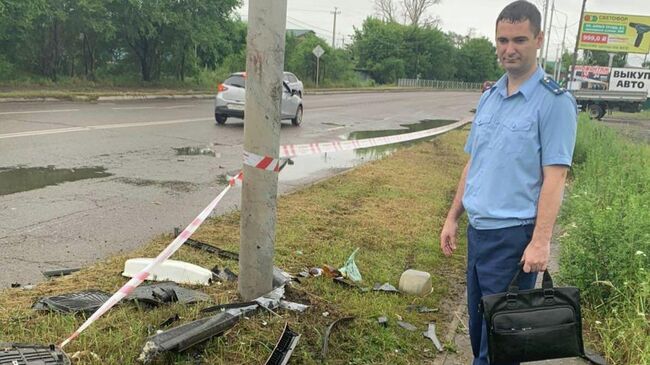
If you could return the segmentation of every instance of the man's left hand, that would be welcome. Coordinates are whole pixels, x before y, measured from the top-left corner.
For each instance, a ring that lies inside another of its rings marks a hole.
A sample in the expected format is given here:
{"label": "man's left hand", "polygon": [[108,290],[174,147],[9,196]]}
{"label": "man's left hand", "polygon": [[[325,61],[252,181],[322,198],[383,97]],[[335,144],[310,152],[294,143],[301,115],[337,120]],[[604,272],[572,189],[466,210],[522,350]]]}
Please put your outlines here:
{"label": "man's left hand", "polygon": [[525,250],[521,260],[523,263],[523,271],[527,273],[534,272],[541,272],[546,271],[550,253],[550,242],[545,242],[534,240],[532,240],[528,245]]}

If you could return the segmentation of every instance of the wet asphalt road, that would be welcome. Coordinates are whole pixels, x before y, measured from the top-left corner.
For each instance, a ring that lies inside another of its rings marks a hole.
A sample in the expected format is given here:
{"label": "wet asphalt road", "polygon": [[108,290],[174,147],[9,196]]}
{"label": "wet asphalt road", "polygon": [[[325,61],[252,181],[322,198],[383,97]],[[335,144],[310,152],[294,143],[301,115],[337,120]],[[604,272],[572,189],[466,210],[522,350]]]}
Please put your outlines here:
{"label": "wet asphalt road", "polygon": [[[132,250],[156,235],[172,232],[174,226],[185,227],[224,187],[223,175],[241,168],[243,125],[241,120],[231,119],[223,126],[215,126],[212,112],[213,100],[167,100],[93,103],[48,102],[28,103],[0,103],[0,266],[0,289],[13,283],[28,284],[44,280],[41,271],[83,266],[117,252]],[[384,93],[309,95],[304,98],[305,114],[302,127],[294,127],[287,121],[283,121],[280,144],[322,142],[339,139],[351,132],[400,128],[399,124],[414,123],[426,119],[459,119],[468,115],[481,94],[457,92],[409,92],[405,93]],[[299,159],[280,174],[280,191],[286,192],[368,159],[349,152]],[[238,208],[240,188],[231,191],[217,208],[215,215]]]}

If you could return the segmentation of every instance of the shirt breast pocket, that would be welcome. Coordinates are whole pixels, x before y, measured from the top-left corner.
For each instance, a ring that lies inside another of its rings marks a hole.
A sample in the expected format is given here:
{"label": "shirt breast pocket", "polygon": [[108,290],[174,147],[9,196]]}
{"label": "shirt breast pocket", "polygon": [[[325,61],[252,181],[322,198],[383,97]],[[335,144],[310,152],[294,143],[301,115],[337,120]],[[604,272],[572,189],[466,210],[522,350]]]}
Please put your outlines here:
{"label": "shirt breast pocket", "polygon": [[476,128],[475,135],[475,150],[488,147],[489,144],[492,139],[493,132],[494,126],[493,119],[491,114],[482,114],[477,116],[473,128]]}
{"label": "shirt breast pocket", "polygon": [[502,131],[502,141],[501,146],[504,151],[510,153],[519,153],[528,145],[532,143],[531,139],[534,135],[533,131],[535,120],[531,117],[524,118],[512,119],[506,119],[501,122],[503,126]]}

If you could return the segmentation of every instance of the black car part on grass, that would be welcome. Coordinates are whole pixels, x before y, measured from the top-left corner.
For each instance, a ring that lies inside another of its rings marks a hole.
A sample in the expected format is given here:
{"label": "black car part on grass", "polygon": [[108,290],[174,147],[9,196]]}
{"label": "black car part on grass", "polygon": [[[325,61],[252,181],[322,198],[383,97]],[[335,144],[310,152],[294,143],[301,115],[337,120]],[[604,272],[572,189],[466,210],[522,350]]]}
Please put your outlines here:
{"label": "black car part on grass", "polygon": [[182,304],[191,304],[203,301],[210,301],[211,299],[209,295],[196,290],[184,288],[173,282],[162,282],[158,283],[147,285],[137,287],[133,292],[126,297],[126,299],[132,300],[152,306],[156,306],[168,303],[178,302]]}
{"label": "black car part on grass", "polygon": [[285,326],[283,332],[274,349],[272,353],[265,364],[268,365],[285,365],[288,361],[298,342],[301,336],[301,335],[293,331],[288,327],[288,323],[285,323]]}
{"label": "black car part on grass", "polygon": [[228,309],[232,309],[241,308],[257,304],[257,302],[253,301],[248,301],[250,302],[235,303],[231,303],[221,304],[209,307],[207,307],[201,310],[201,313],[210,313],[219,311],[223,311]]}
{"label": "black car part on grass", "polygon": [[15,365],[70,365],[71,361],[65,353],[59,348],[53,345],[46,346],[42,345],[23,344],[13,343],[0,343],[0,364]]}
{"label": "black car part on grass", "polygon": [[62,313],[79,313],[90,314],[94,312],[110,298],[110,295],[101,291],[95,290],[83,291],[85,292],[63,294],[61,295],[40,298],[32,307],[35,310],[50,311]]}
{"label": "black car part on grass", "polygon": [[[222,249],[212,245],[189,238],[185,243],[187,245],[191,247],[205,251],[216,255],[223,258],[233,260],[239,260],[239,257],[237,253]],[[178,236],[181,232],[179,228],[174,228],[174,235]]]}
{"label": "black car part on grass", "polygon": [[334,321],[327,327],[323,336],[323,342],[321,356],[323,361],[325,361],[327,356],[328,351],[329,337],[333,328],[337,323],[350,321],[355,319],[355,317],[343,317]]}
{"label": "black car part on grass", "polygon": [[243,314],[256,310],[259,305],[254,305],[239,309],[233,309],[217,314],[213,316],[193,321],[157,334],[148,338],[138,359],[142,363],[147,364],[160,354],[169,351],[180,352],[216,336],[220,335],[235,325],[239,320]]}
{"label": "black car part on grass", "polygon": [[256,310],[261,307],[268,309],[274,309],[279,306],[279,302],[284,294],[284,287],[280,287],[263,296],[256,299],[253,304],[244,307],[232,308],[213,316],[200,319],[181,325],[149,337],[146,341],[138,360],[146,365],[156,358],[159,354],[169,351],[180,352],[192,347],[211,338],[222,334],[226,331],[234,326],[239,321],[241,317]]}
{"label": "black car part on grass", "polygon": [[237,281],[238,277],[236,274],[229,269],[224,267],[217,266],[210,270],[213,272],[215,278],[222,282]]}
{"label": "black car part on grass", "polygon": [[60,269],[47,271],[43,271],[41,274],[47,278],[57,277],[62,276],[68,275],[75,272],[80,271],[80,268],[68,268],[64,269]]}

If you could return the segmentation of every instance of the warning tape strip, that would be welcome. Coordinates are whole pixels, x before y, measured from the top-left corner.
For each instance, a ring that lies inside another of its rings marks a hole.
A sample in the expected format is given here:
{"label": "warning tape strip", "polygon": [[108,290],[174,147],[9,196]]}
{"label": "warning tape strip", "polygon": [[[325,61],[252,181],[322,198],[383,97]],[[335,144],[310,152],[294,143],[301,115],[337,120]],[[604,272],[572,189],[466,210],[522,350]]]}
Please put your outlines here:
{"label": "warning tape strip", "polygon": [[441,134],[459,127],[471,121],[468,117],[463,120],[444,126],[427,130],[397,135],[356,140],[340,141],[291,145],[284,145],[280,146],[280,158],[275,158],[268,156],[263,156],[244,150],[243,159],[244,164],[264,170],[269,171],[279,172],[285,159],[289,158],[314,154],[352,150],[410,141],[424,138]]}
{"label": "warning tape strip", "polygon": [[[402,142],[411,141],[441,134],[459,127],[471,121],[470,117],[463,120],[440,127],[421,131],[384,137],[380,137],[356,140],[340,141],[336,141],[321,143],[317,143],[290,145],[284,145],[280,146],[280,159],[285,158],[332,152],[352,150],[363,148],[373,147]],[[264,158],[272,159],[270,156]]]}
{"label": "warning tape strip", "polygon": [[172,254],[176,252],[198,228],[214,209],[223,197],[237,181],[241,179],[241,173],[230,179],[226,187],[166,248],[148,265],[133,277],[112,296],[96,311],[71,335],[60,344],[61,349],[77,337],[94,322],[116,304],[128,295],[148,277],[150,272],[158,265],[169,258]]}
{"label": "warning tape strip", "polygon": [[[428,137],[443,133],[468,123],[472,119],[465,119],[458,122],[441,127],[428,130],[392,136],[346,141],[339,141],[294,145],[283,145],[280,149],[280,158],[276,159],[266,156],[260,156],[248,152],[244,152],[244,163],[265,170],[278,172],[283,166],[283,161],[290,157],[309,155],[314,154],[358,149],[414,140]],[[60,344],[61,349],[76,338],[87,328],[116,304],[128,295],[148,277],[150,272],[158,265],[166,260],[177,251],[208,217],[232,186],[240,185],[243,180],[243,175],[240,171],[235,177],[228,177],[228,185],[153,261],[131,279],[115,293],[74,332]]]}

